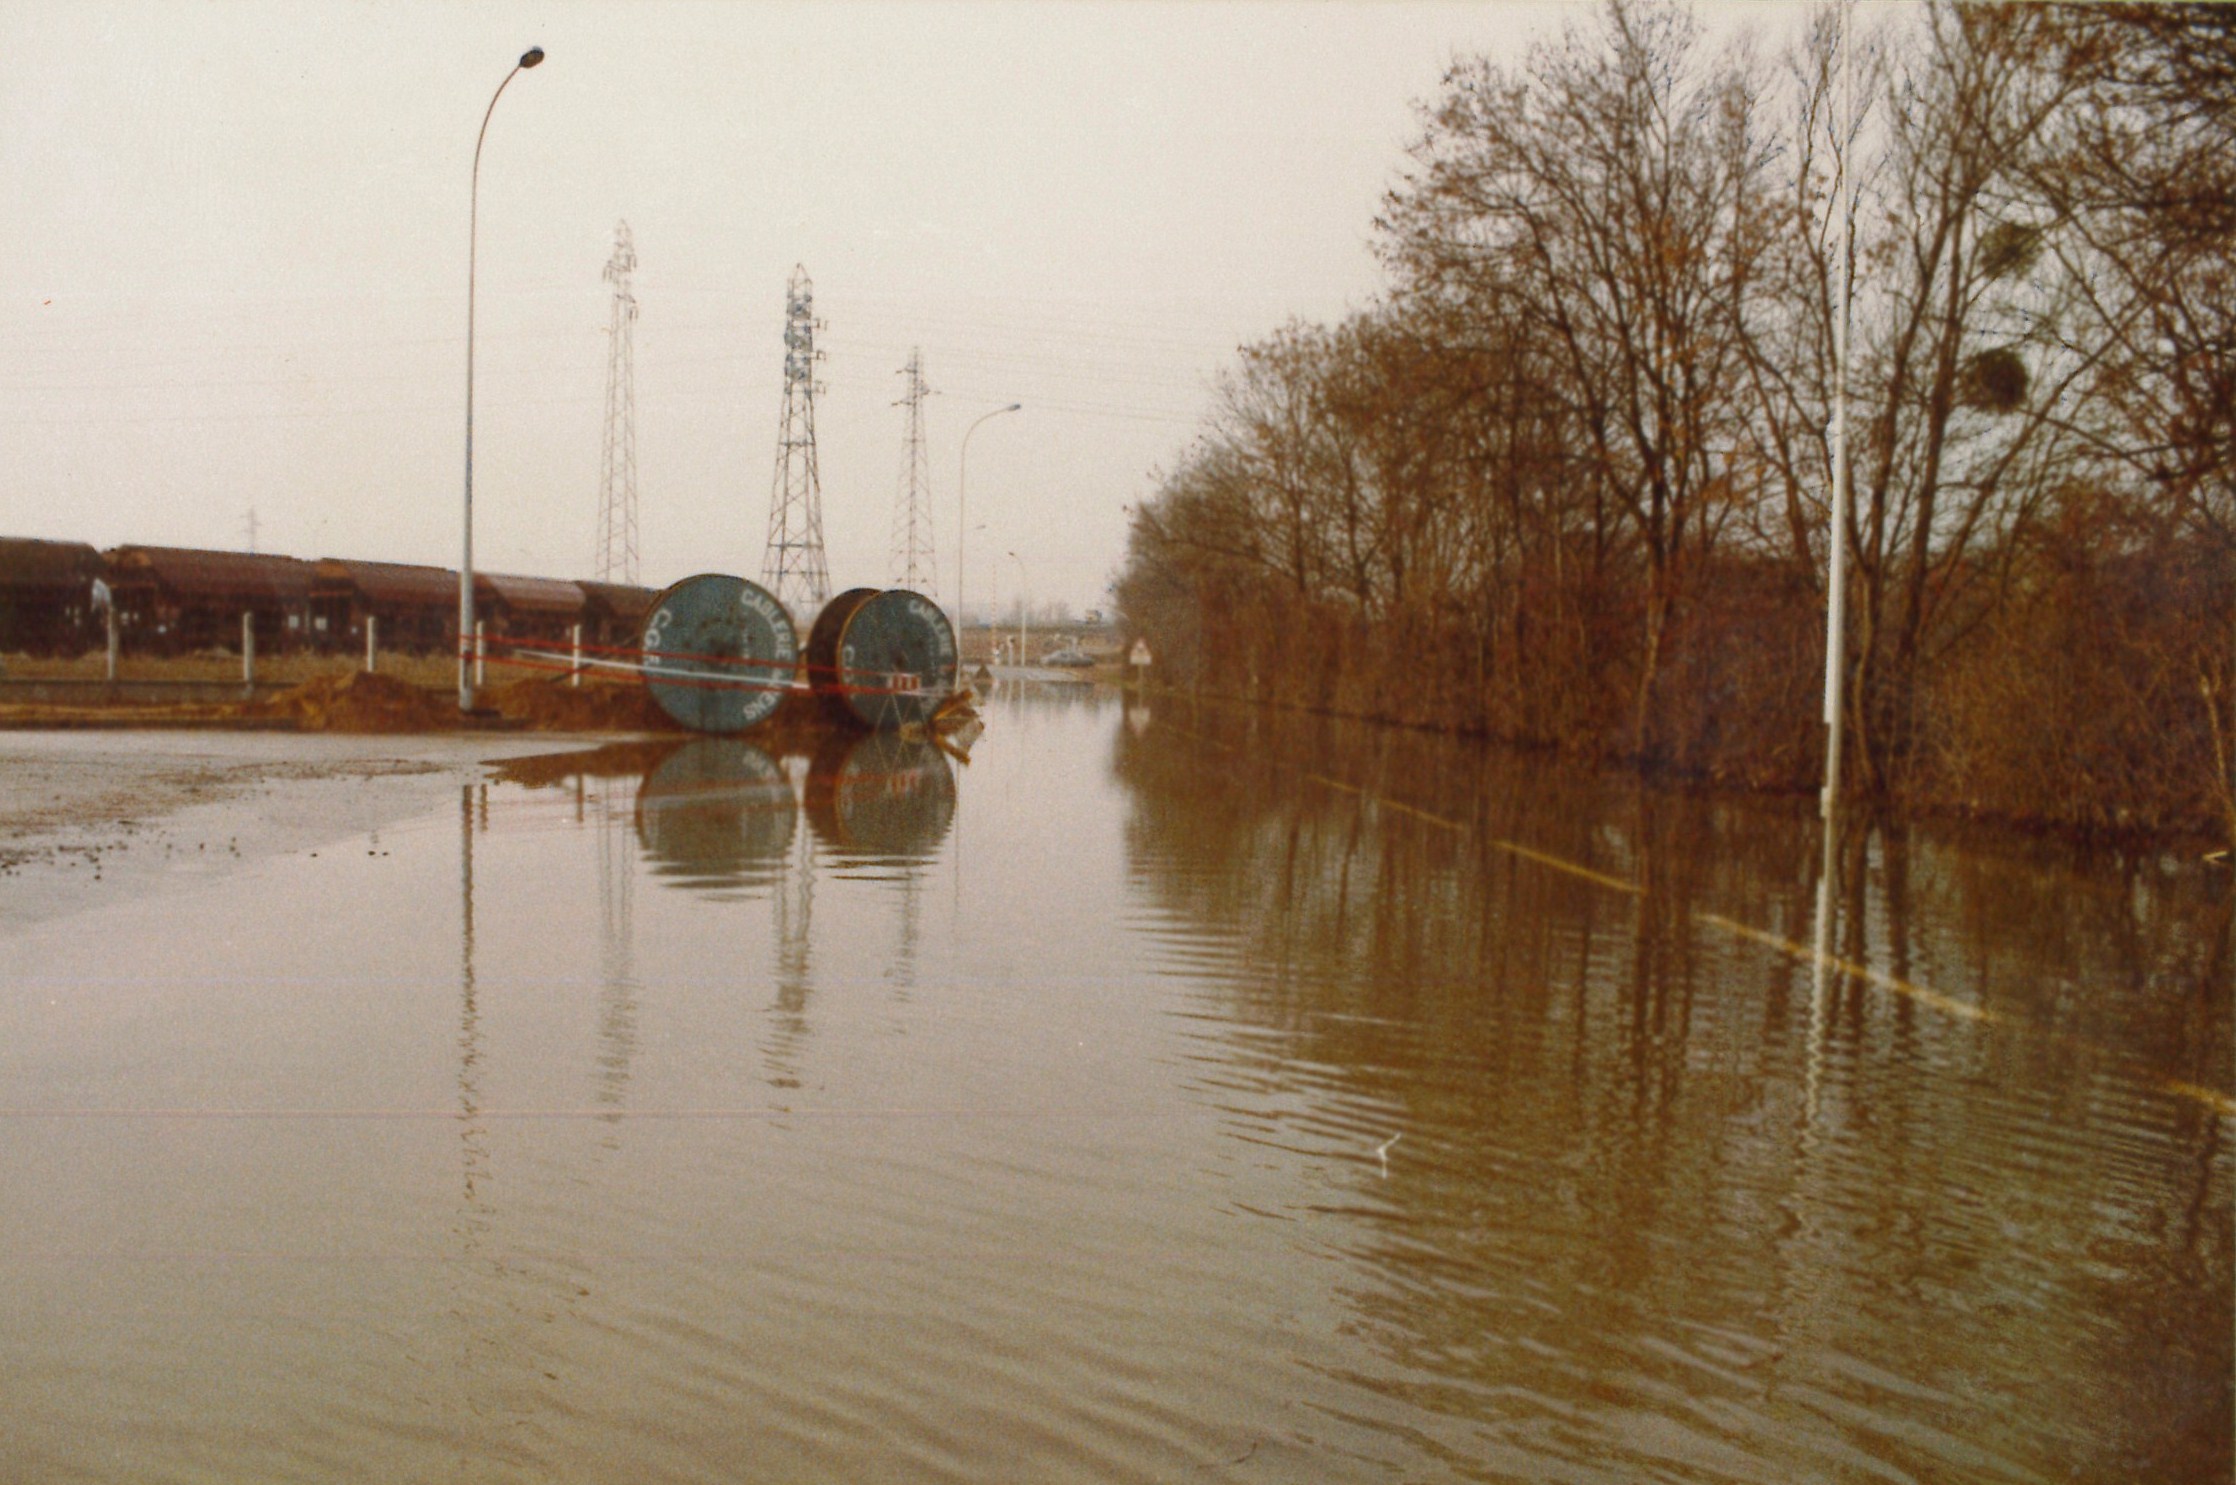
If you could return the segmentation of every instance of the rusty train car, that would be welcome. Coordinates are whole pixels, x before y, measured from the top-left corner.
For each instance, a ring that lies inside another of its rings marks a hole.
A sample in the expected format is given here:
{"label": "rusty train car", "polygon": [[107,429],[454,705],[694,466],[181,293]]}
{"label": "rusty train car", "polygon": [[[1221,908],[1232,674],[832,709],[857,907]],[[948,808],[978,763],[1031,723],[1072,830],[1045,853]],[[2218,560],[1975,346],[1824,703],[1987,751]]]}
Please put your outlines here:
{"label": "rusty train car", "polygon": [[[101,551],[85,543],[0,537],[0,652],[70,657],[103,647],[112,606],[122,647],[131,653],[165,655],[240,648],[245,613],[260,654],[303,650],[353,652],[363,649],[369,627],[380,650],[448,654],[457,646],[459,578],[456,569],[343,558],[302,559],[291,556],[130,544]],[[475,613],[491,643],[568,645],[578,624],[585,644],[621,647],[631,644],[657,592],[631,585],[476,572]]]}
{"label": "rusty train car", "polygon": [[21,538],[0,538],[0,652],[48,656],[75,656],[90,647],[103,632],[105,622],[96,611],[97,584],[107,576],[103,556],[89,544]]}

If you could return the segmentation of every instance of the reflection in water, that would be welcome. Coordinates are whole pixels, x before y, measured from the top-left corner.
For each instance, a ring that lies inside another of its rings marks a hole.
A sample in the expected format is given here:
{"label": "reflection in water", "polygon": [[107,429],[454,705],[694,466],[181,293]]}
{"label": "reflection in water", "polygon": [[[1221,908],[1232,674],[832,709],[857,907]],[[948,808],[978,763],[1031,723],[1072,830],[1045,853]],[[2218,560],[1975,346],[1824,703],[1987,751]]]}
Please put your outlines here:
{"label": "reflection in water", "polygon": [[601,788],[594,797],[594,818],[588,808],[587,778],[576,775],[577,820],[595,832],[600,913],[599,1075],[598,1102],[615,1107],[623,1106],[637,1035],[637,987],[634,969],[634,910],[635,854],[629,847],[627,818],[616,805],[611,789]]}
{"label": "reflection in water", "polygon": [[[1828,846],[1812,820],[1626,786],[1397,734],[1182,709],[1172,722],[1117,734],[1116,773],[1133,794],[1128,856],[1170,963],[1214,987],[1216,1014],[1254,1032],[1216,1038],[1202,1081],[1241,1134],[1355,1159],[1363,1188],[1343,1251],[1380,1280],[1350,1287],[1357,1322],[1388,1363],[1360,1380],[1478,1427],[1494,1472],[1534,1478],[2207,1478],[2228,1472],[2231,1398],[2229,1162],[2216,1104],[2183,1089],[2227,1089],[2231,1062],[2219,900],[2150,868],[2101,870],[2048,849],[1965,850],[1855,825]],[[1372,1148],[1400,1131],[1383,1182]]]}
{"label": "reflection in water", "polygon": [[644,777],[636,796],[636,831],[656,875],[674,884],[719,894],[771,886],[797,828],[797,806],[790,781],[777,761],[757,745],[738,738],[706,737],[687,742],[659,762]]}
{"label": "reflection in water", "polygon": [[[808,1029],[806,1010],[812,979],[812,946],[815,875],[810,839],[802,833],[786,864],[774,895],[776,948],[771,1029],[763,1054],[770,1085],[782,1089],[798,1088]],[[796,806],[788,779],[784,789],[788,823],[796,818]]]}
{"label": "reflection in water", "polygon": [[495,1328],[486,1302],[487,1256],[493,1224],[485,1197],[491,1183],[490,1135],[483,1113],[481,1084],[482,1033],[475,960],[474,848],[476,832],[488,829],[487,785],[461,787],[460,816],[461,975],[457,1083],[461,1185],[452,1225],[459,1261],[453,1273],[447,1304],[448,1317],[457,1325],[456,1351],[443,1405],[450,1427],[462,1436],[473,1432],[467,1415],[485,1401],[486,1381],[499,1364]]}
{"label": "reflection in water", "polygon": [[[656,880],[722,901],[769,893],[774,919],[771,1018],[763,1053],[772,1086],[796,1089],[809,1026],[818,842],[845,869],[875,867],[889,871],[902,887],[900,942],[889,977],[904,987],[913,982],[920,921],[920,876],[951,828],[957,799],[951,766],[936,746],[887,734],[847,732],[829,738],[808,763],[796,796],[793,769],[744,737],[705,737],[646,751],[631,744],[594,753],[517,760],[505,767],[510,776],[538,784],[574,780],[576,821],[588,825],[588,778],[641,769],[633,810],[638,842]],[[613,851],[613,833],[600,829],[599,872],[606,994],[602,1008],[602,1063],[610,1080],[601,1100],[618,1104],[635,1032],[635,993],[628,965],[631,866]],[[611,791],[599,791],[600,820],[611,818]],[[798,831],[802,794],[812,834]]]}
{"label": "reflection in water", "polygon": [[806,814],[816,836],[841,867],[877,866],[898,877],[901,894],[899,938],[888,976],[903,991],[914,985],[922,920],[922,870],[949,833],[956,812],[956,785],[948,758],[934,744],[883,732],[834,737],[815,753],[805,787]]}
{"label": "reflection in water", "polygon": [[[1813,1482],[2227,1479],[2230,1464],[2231,1210],[2229,978],[2227,883],[2188,864],[1847,824],[1830,846],[1803,812],[1663,793],[1430,738],[1297,720],[1025,695],[1004,697],[967,776],[889,743],[764,762],[739,753],[673,763],[681,742],[526,760],[381,835],[0,939],[0,1373],[10,1384],[0,1479],[1477,1480]],[[918,923],[912,894],[960,874],[967,827],[973,891]]]}
{"label": "reflection in water", "polygon": [[718,898],[768,890],[775,918],[772,1023],[764,1054],[772,1086],[796,1089],[808,1026],[807,1006],[813,981],[812,950],[819,841],[842,866],[881,863],[899,868],[903,889],[901,942],[893,977],[904,985],[913,980],[919,915],[918,878],[953,823],[956,799],[951,766],[935,746],[885,733],[846,733],[828,739],[809,762],[801,788],[813,839],[797,830],[800,802],[785,766],[751,741],[737,738],[698,738],[659,758],[645,774],[635,796],[638,837],[658,879]]}
{"label": "reflection in water", "polygon": [[1137,738],[1145,734],[1154,721],[1154,713],[1150,700],[1136,691],[1128,690],[1122,694],[1122,712],[1124,724],[1129,733]]}
{"label": "reflection in water", "polygon": [[807,778],[805,805],[810,825],[828,849],[854,859],[921,862],[929,858],[946,836],[956,813],[956,791],[952,770],[945,755],[931,743],[881,732],[836,736],[816,752]]}
{"label": "reflection in water", "polygon": [[470,1240],[465,1214],[471,1212],[479,1176],[486,1163],[483,1132],[476,1121],[480,1106],[476,1069],[479,1059],[479,1014],[476,1001],[473,877],[476,793],[481,793],[483,821],[486,829],[486,786],[465,785],[460,790],[461,1009],[457,1044],[459,1067],[457,1079],[463,1147],[463,1202],[460,1234]]}
{"label": "reflection in water", "polygon": [[756,743],[738,737],[700,737],[654,758],[636,789],[635,814],[638,838],[657,880],[719,901],[749,898],[766,890],[772,902],[776,943],[770,1031],[762,1053],[772,1087],[795,1088],[808,1028],[806,1012],[811,985],[814,871],[806,837],[798,830],[799,803],[786,767]]}

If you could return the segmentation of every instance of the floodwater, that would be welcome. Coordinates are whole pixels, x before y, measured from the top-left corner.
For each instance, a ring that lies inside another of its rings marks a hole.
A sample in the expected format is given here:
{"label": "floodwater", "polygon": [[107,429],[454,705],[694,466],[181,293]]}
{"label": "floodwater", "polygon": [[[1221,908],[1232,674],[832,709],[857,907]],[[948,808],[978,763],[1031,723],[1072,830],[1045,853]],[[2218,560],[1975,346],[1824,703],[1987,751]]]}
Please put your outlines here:
{"label": "floodwater", "polygon": [[0,933],[0,1478],[13,1480],[832,1481],[2192,1481],[2231,1475],[2230,880],[2192,861],[2095,857],[2036,842],[1853,831],[1822,894],[1820,835],[1799,807],[1689,798],[1415,736],[1057,691],[997,697],[969,767],[888,739],[793,759],[722,741],[530,764],[419,803],[405,819]]}

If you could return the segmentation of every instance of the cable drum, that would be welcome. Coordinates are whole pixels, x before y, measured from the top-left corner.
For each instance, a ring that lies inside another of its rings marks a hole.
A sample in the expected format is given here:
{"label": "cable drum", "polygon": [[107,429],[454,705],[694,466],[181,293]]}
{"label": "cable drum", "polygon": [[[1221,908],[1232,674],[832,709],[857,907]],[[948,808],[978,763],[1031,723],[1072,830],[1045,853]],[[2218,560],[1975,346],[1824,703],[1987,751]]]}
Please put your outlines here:
{"label": "cable drum", "polygon": [[858,588],[840,594],[825,607],[811,628],[807,649],[809,671],[828,708],[855,722],[884,731],[927,721],[955,690],[959,652],[955,632],[938,605],[911,590]]}
{"label": "cable drum", "polygon": [[645,684],[656,703],[676,722],[695,731],[718,734],[737,733],[771,717],[795,681],[800,651],[797,632],[782,603],[764,588],[743,578],[724,574],[702,574],[682,580],[663,591],[650,607],[642,633]]}

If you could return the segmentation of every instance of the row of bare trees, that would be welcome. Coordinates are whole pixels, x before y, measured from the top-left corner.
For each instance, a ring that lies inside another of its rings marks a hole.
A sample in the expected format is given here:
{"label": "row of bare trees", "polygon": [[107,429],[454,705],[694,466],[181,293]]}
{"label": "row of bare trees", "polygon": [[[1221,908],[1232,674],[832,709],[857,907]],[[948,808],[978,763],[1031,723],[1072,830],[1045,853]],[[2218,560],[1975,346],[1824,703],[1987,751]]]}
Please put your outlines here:
{"label": "row of bare trees", "polygon": [[1202,431],[1137,513],[1117,596],[1127,617],[1195,686],[1637,760],[1645,766],[1793,788],[1816,782],[1843,244],[1852,244],[1848,364],[1852,581],[1848,724],[1862,789],[1884,799],[2097,826],[2194,824],[2227,815],[2236,510],[2236,8],[1927,5],[1840,44],[1854,12],[1825,8],[1773,59],[1749,42],[1714,48],[1686,10],[1652,0],[1617,0],[1506,66],[1475,58],[1450,69],[1376,226],[1389,284],[1379,304],[1334,326],[1297,323],[1239,352]]}

